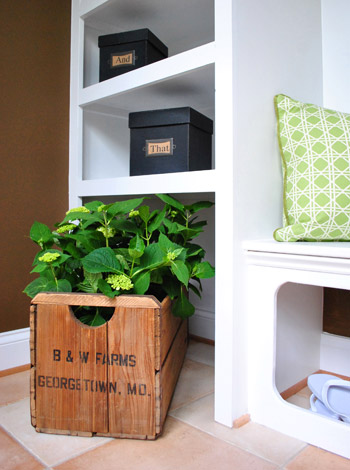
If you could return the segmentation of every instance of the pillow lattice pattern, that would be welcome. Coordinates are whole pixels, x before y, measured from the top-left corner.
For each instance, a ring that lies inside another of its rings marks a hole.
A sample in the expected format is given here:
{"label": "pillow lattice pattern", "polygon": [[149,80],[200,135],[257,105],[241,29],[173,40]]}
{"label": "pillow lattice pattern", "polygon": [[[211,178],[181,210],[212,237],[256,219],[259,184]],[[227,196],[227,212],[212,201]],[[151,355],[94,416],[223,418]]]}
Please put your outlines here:
{"label": "pillow lattice pattern", "polygon": [[277,229],[274,233],[274,238],[278,241],[296,241],[300,240],[309,241],[350,241],[350,115],[309,104],[305,104],[294,100],[284,95],[276,95],[275,100],[280,149],[282,157],[284,181],[284,197],[283,228]]}

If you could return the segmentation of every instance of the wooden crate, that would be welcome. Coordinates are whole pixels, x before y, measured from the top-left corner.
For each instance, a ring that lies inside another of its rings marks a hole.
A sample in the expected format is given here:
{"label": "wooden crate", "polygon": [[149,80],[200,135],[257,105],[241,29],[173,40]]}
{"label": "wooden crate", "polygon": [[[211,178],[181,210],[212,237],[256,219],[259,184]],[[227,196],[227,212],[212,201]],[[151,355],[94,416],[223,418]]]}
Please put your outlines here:
{"label": "wooden crate", "polygon": [[[151,296],[121,296],[111,299],[99,294],[40,293],[33,299],[30,313],[31,349],[31,412],[32,424],[38,432],[89,436],[93,435],[145,439],[154,439],[161,434],[163,425],[184,358],[188,343],[187,321],[182,321],[171,314],[171,300],[167,298],[161,303]],[[110,321],[98,327],[88,327],[77,320],[70,306],[76,305],[107,306],[116,308]]]}

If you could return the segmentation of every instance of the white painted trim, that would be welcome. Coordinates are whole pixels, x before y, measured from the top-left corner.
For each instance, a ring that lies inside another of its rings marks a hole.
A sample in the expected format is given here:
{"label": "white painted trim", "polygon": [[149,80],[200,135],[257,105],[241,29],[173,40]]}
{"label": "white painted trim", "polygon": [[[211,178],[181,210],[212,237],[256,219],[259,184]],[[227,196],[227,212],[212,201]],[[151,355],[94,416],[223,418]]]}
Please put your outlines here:
{"label": "white painted trim", "polygon": [[196,307],[196,311],[194,316],[190,317],[189,322],[189,328],[190,334],[203,338],[209,339],[211,340],[215,340],[215,316],[213,312],[202,310]]}
{"label": "white painted trim", "polygon": [[321,337],[320,362],[320,369],[323,370],[347,376],[350,376],[350,365],[349,361],[350,347],[350,338],[340,336],[327,333],[322,333]]}
{"label": "white painted trim", "polygon": [[29,327],[21,329],[0,333],[0,370],[5,370],[25,365],[30,363],[30,348],[29,343],[30,331]]}

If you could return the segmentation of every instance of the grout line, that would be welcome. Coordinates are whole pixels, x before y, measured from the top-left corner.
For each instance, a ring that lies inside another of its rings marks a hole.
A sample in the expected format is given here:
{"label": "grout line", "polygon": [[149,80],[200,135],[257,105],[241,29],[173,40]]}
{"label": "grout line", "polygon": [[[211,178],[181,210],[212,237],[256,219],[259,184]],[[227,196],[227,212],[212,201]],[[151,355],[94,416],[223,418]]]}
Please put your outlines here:
{"label": "grout line", "polygon": [[239,445],[227,440],[217,436],[215,434],[201,428],[195,425],[191,424],[184,420],[178,417],[170,416],[174,419],[187,425],[187,426],[191,427],[212,437],[219,441],[224,442],[229,445],[256,457],[266,462],[275,465],[273,466],[277,466],[276,470],[280,468],[278,463],[275,462],[266,458],[266,457],[260,455],[251,450],[244,447],[239,446]]}
{"label": "grout line", "polygon": [[45,462],[30,449],[18,438],[9,430],[7,429],[2,425],[0,425],[0,427],[22,447],[40,463],[43,465],[44,465],[45,469],[47,468],[47,462]]}
{"label": "grout line", "polygon": [[[103,445],[108,443],[113,440],[113,438],[99,437],[99,439],[106,439],[107,441],[102,442],[98,442],[94,445],[86,449],[81,451],[77,451],[68,457],[53,463],[49,464],[46,462],[30,448],[18,437],[14,433],[8,429],[2,424],[0,424],[0,427],[9,435],[29,453],[37,460],[43,465],[45,466],[45,470],[51,466],[56,466],[61,464],[95,449]],[[16,403],[20,403],[21,401],[28,400],[29,397],[27,397],[10,404],[3,406],[10,406]],[[49,435],[54,437],[56,434],[36,433],[37,434],[44,434]]]}
{"label": "grout line", "polygon": [[186,406],[195,402],[210,395],[214,395],[214,390],[209,392],[208,392],[200,396],[194,397],[196,398],[191,399],[185,403],[177,406],[176,408],[169,408],[168,414],[172,413],[172,412],[180,410],[182,408],[186,407]]}
{"label": "grout line", "polygon": [[309,445],[308,443],[304,442],[304,446],[297,452],[292,456],[284,463],[284,467],[282,469],[288,465],[290,463],[304,451]]}
{"label": "grout line", "polygon": [[[97,449],[98,448],[108,444],[111,442],[116,440],[116,438],[101,438],[104,439],[108,439],[108,441],[104,442],[96,443],[96,445],[80,451],[75,451],[77,452],[73,454],[68,457],[51,464],[51,466],[57,466],[70,461],[85,454]],[[91,439],[94,437],[85,437],[79,436],[80,438]]]}

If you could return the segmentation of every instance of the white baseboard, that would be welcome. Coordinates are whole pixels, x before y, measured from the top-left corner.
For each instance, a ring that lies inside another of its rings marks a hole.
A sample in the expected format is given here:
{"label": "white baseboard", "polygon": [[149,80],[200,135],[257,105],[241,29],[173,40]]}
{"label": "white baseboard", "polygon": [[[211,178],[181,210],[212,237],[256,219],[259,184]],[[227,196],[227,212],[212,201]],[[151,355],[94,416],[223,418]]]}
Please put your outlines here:
{"label": "white baseboard", "polygon": [[26,365],[30,363],[30,348],[29,344],[30,330],[28,327],[23,329],[0,333],[0,371],[10,369],[21,366]]}
{"label": "white baseboard", "polygon": [[215,316],[213,312],[206,311],[196,308],[196,312],[189,320],[189,333],[199,337],[208,339],[215,340]]}
{"label": "white baseboard", "polygon": [[349,359],[350,355],[350,338],[335,335],[327,333],[322,333],[321,338],[320,365],[320,369],[331,372],[347,376],[350,377],[350,363]]}

